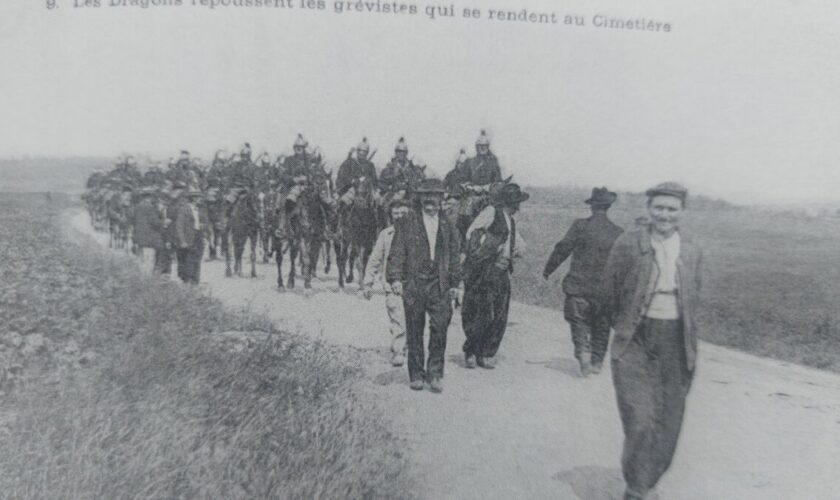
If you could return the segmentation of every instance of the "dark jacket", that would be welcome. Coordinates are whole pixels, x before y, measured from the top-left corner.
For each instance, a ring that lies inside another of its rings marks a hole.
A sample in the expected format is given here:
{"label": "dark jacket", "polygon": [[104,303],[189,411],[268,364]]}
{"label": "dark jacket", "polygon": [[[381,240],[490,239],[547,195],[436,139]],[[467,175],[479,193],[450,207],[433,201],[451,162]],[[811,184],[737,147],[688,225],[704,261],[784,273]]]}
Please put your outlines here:
{"label": "dark jacket", "polygon": [[563,281],[562,287],[565,294],[569,295],[593,298],[597,297],[603,271],[611,248],[616,239],[621,235],[622,229],[610,221],[604,213],[597,213],[586,219],[575,220],[571,227],[561,241],[557,243],[544,268],[544,275],[549,275],[553,272],[571,255],[572,259],[569,271]]}
{"label": "dark jacket", "polygon": [[467,159],[465,163],[470,175],[469,181],[473,184],[478,185],[485,185],[501,181],[501,170],[496,157],[493,153],[489,153],[483,157],[477,155]]}
{"label": "dark jacket", "polygon": [[410,190],[417,186],[425,177],[424,170],[416,166],[409,160],[404,164],[400,164],[396,159],[392,159],[386,166],[381,173],[379,177],[379,186],[381,192],[394,192],[402,189],[406,189]]}
{"label": "dark jacket", "polygon": [[[177,202],[174,223],[174,231],[176,248],[190,248],[197,244],[197,243],[203,235],[201,229],[196,230],[194,216],[189,203],[184,200]],[[199,227],[203,227],[201,224],[205,222],[205,218],[202,213],[202,209],[198,207],[199,219]]]}
{"label": "dark jacket", "polygon": [[[395,230],[387,265],[386,279],[389,284],[398,281],[404,283],[404,288],[410,293],[415,288],[415,280],[423,274],[423,265],[430,259],[429,244],[421,214],[416,211],[412,211],[395,224]],[[439,217],[439,223],[435,254],[439,281],[442,294],[449,289],[458,287],[461,279],[460,252],[460,234],[448,218],[441,213]]]}
{"label": "dark jacket", "polygon": [[[617,239],[610,252],[603,278],[600,303],[609,316],[615,335],[611,350],[613,359],[619,360],[630,342],[652,298],[658,272],[650,239],[650,228],[637,228],[625,233]],[[678,302],[684,332],[687,369],[693,370],[696,362],[697,342],[696,317],[701,286],[702,249],[687,235],[680,231],[680,254],[677,260]]]}
{"label": "dark jacket", "polygon": [[338,171],[336,179],[336,189],[338,194],[341,195],[348,191],[354,181],[362,177],[369,178],[373,181],[373,186],[377,185],[377,176],[375,166],[371,161],[367,160],[360,161],[353,158],[349,158],[343,162]]}
{"label": "dark jacket", "polygon": [[161,248],[163,241],[162,235],[163,227],[163,217],[154,204],[151,199],[147,198],[140,203],[135,209],[134,214],[133,242],[140,247]]}

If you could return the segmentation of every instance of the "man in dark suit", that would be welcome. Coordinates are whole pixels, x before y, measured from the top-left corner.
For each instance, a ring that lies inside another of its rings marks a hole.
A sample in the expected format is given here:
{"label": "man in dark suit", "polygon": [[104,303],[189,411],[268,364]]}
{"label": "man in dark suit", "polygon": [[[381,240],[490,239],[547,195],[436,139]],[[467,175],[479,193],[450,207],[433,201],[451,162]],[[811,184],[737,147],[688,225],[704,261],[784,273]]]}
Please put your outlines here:
{"label": "man in dark suit", "polygon": [[[386,278],[394,293],[403,297],[406,321],[408,356],[408,366],[411,390],[422,390],[426,380],[432,392],[441,393],[447,331],[452,315],[452,302],[457,296],[457,291],[460,280],[460,237],[454,225],[441,211],[441,205],[445,190],[442,182],[437,179],[425,179],[414,190],[419,202],[419,207],[397,222],[387,265]],[[423,337],[426,312],[430,318],[429,355],[426,361]]]}
{"label": "man in dark suit", "polygon": [[200,267],[203,254],[204,242],[202,230],[202,218],[200,214],[199,201],[203,195],[202,191],[192,190],[187,192],[182,200],[178,203],[175,221],[175,235],[177,246],[178,274],[184,283],[198,284],[200,276]]}
{"label": "man in dark suit", "polygon": [[487,369],[495,368],[495,358],[506,329],[510,302],[510,275],[513,271],[513,258],[520,257],[525,243],[517,231],[514,216],[518,211],[521,203],[528,199],[529,195],[521,191],[519,185],[510,182],[491,200],[491,204],[480,213],[467,231],[468,246],[464,266],[465,293],[462,314],[462,324],[466,339],[463,347],[466,368],[481,367]]}
{"label": "man in dark suit", "polygon": [[580,365],[581,374],[599,373],[607,350],[609,334],[609,320],[599,309],[597,300],[601,278],[610,250],[614,242],[624,231],[608,219],[607,212],[618,196],[604,187],[593,189],[591,197],[584,202],[590,206],[592,214],[589,218],[576,220],[561,241],[557,243],[543,271],[545,280],[571,255],[572,259],[570,269],[563,282],[562,288],[565,295],[564,315],[571,328],[575,356]]}

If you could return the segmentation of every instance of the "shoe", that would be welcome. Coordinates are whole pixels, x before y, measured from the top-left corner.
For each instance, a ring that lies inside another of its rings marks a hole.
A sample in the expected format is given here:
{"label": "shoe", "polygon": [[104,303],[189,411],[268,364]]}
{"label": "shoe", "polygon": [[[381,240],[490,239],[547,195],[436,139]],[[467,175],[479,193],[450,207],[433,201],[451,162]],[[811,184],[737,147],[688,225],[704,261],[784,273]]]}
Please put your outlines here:
{"label": "shoe", "polygon": [[481,357],[477,357],[476,360],[478,366],[485,369],[495,369],[495,359],[491,357],[489,358]]}
{"label": "shoe", "polygon": [[591,368],[591,373],[596,375],[600,373],[601,372],[603,367],[602,363],[604,363],[601,361],[596,361],[592,363]]}
{"label": "shoe", "polygon": [[422,380],[415,380],[410,382],[410,388],[413,390],[418,391],[423,389],[424,388],[424,384]]}
{"label": "shoe", "polygon": [[580,372],[582,377],[586,377],[592,372],[591,357],[591,353],[586,352],[581,354],[579,361],[580,365]]}
{"label": "shoe", "polygon": [[391,361],[391,365],[394,367],[402,367],[405,362],[405,357],[400,354],[396,354],[392,357]]}
{"label": "shoe", "polygon": [[434,393],[440,393],[443,391],[443,387],[442,382],[440,378],[432,378],[429,384],[429,390]]}
{"label": "shoe", "polygon": [[477,365],[477,360],[475,355],[471,354],[465,354],[465,367],[469,369],[474,369]]}

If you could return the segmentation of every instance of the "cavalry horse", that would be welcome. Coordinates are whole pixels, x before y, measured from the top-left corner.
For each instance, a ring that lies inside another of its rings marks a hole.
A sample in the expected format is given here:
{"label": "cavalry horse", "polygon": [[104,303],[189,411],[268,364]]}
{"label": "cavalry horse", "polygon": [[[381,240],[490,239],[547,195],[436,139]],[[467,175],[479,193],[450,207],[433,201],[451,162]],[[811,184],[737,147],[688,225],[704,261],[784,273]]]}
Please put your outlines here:
{"label": "cavalry horse", "polygon": [[363,177],[354,181],[353,185],[354,193],[353,201],[342,215],[339,225],[339,250],[337,260],[339,288],[343,288],[345,283],[345,271],[347,271],[346,283],[352,283],[354,279],[354,267],[358,257],[358,284],[362,291],[367,264],[379,231],[379,207],[374,198],[375,185],[373,179]]}
{"label": "cavalry horse", "polygon": [[[304,289],[311,290],[311,280],[315,273],[321,246],[323,242],[327,224],[327,218],[322,202],[318,185],[310,181],[303,188],[300,192],[296,202],[291,210],[289,223],[294,241],[293,245],[299,250],[303,265],[301,273],[304,280]],[[294,259],[292,259],[292,267],[294,267]]]}
{"label": "cavalry horse", "polygon": [[114,193],[107,202],[107,206],[110,238],[109,241],[109,247],[119,249],[128,249],[132,218],[131,193],[126,191],[119,193]]}
{"label": "cavalry horse", "polygon": [[234,274],[242,276],[242,259],[246,240],[250,240],[251,278],[256,277],[256,248],[259,230],[260,207],[261,203],[258,198],[258,194],[250,190],[244,189],[236,193],[231,193],[234,198],[229,209],[227,231],[232,241],[234,257],[234,267],[231,271],[230,244],[223,244],[223,250],[225,254],[226,268],[225,274],[229,277]]}
{"label": "cavalry horse", "polygon": [[294,203],[287,199],[287,193],[280,188],[271,192],[265,197],[264,202],[267,208],[266,215],[267,228],[271,235],[271,252],[274,256],[277,268],[277,285],[279,290],[285,290],[282,267],[284,254],[288,251],[290,264],[287,284],[291,290],[295,285],[296,270],[295,261],[299,252],[292,225],[292,212],[294,208]]}
{"label": "cavalry horse", "polygon": [[206,203],[208,219],[208,251],[210,260],[216,260],[220,246],[223,255],[227,253],[228,240],[226,231],[227,227],[227,222],[225,202],[222,196],[220,187],[209,187],[206,192]]}

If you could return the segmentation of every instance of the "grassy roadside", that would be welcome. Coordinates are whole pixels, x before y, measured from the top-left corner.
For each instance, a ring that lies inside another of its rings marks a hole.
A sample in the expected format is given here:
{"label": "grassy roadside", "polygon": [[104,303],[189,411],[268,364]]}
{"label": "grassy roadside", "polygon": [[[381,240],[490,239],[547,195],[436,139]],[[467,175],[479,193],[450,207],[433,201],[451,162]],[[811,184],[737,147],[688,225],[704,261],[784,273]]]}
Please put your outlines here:
{"label": "grassy roadside", "polygon": [[[0,257],[4,263],[0,285],[0,337],[7,366],[18,366],[4,380],[5,394],[0,415],[0,490],[6,498],[410,498],[411,486],[399,445],[378,410],[354,393],[352,382],[361,375],[338,352],[277,330],[264,318],[228,312],[217,302],[179,285],[150,278],[93,247],[74,243],[61,236],[59,207],[38,200],[0,200]],[[35,334],[41,336],[37,346],[24,351]],[[252,332],[248,334],[219,335],[225,331]]]}
{"label": "grassy roadside", "polygon": [[[684,224],[704,247],[704,281],[699,322],[701,338],[710,342],[752,353],[840,373],[840,322],[837,299],[840,295],[840,218],[807,219],[746,209],[705,209],[690,204]],[[579,200],[575,205],[567,201],[564,205],[524,205],[518,220],[521,233],[528,242],[528,254],[517,266],[513,278],[514,299],[527,303],[562,310],[563,296],[560,283],[568,270],[568,262],[559,268],[548,281],[542,280],[542,270],[556,242],[560,240],[576,218],[588,217],[588,210]],[[610,218],[623,228],[632,227],[634,218],[644,213],[644,200],[620,201],[610,212]]]}

